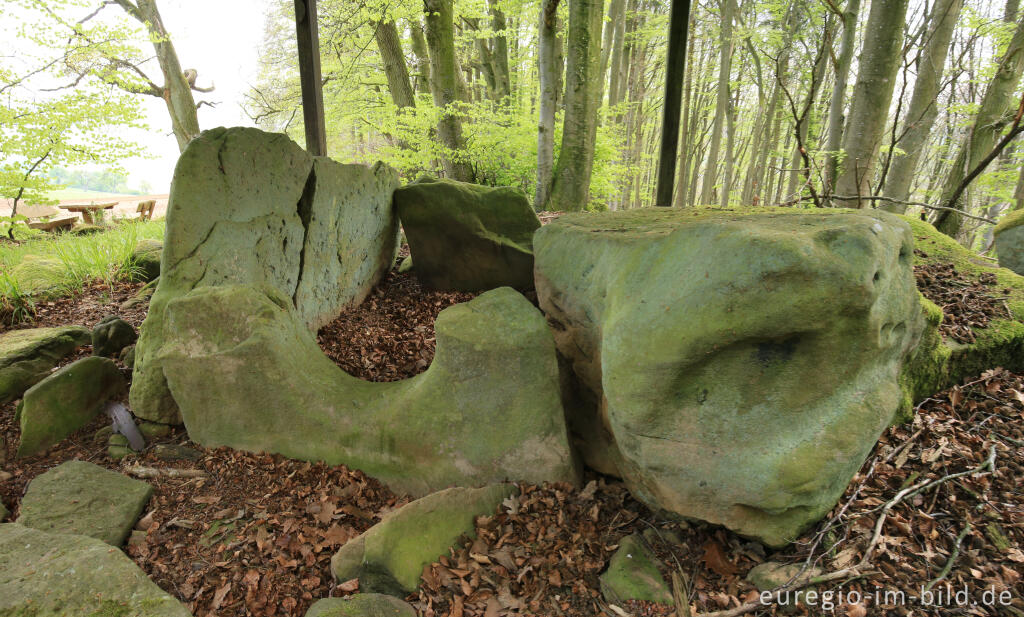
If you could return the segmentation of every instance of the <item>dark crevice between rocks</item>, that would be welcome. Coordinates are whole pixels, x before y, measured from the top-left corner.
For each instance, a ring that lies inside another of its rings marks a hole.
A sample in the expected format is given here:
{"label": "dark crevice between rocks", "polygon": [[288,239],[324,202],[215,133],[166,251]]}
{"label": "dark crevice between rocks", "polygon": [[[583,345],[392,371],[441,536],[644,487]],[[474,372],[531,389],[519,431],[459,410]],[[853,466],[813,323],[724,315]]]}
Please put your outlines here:
{"label": "dark crevice between rocks", "polygon": [[303,276],[304,268],[305,254],[306,250],[312,211],[312,206],[316,189],[316,177],[315,168],[312,168],[308,177],[302,195],[297,203],[297,213],[303,225],[303,237],[299,257],[299,269],[294,292],[292,298],[294,307],[298,308],[298,296]]}

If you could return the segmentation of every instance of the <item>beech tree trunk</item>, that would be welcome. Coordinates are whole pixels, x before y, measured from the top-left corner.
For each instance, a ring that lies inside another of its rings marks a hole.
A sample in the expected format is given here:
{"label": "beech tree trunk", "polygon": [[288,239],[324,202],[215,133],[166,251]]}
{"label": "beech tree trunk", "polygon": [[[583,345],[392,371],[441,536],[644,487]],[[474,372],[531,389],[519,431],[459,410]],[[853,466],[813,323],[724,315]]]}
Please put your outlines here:
{"label": "beech tree trunk", "polygon": [[[972,127],[959,148],[954,164],[950,169],[943,185],[941,205],[962,208],[962,199],[954,203],[949,203],[966,176],[989,155],[1000,138],[1003,131],[1017,110],[1019,99],[1015,96],[1024,66],[1024,13],[1018,19],[1015,33],[986,89]],[[935,227],[947,235],[956,238],[960,230],[963,216],[947,210],[939,212],[935,220]]]}
{"label": "beech tree trunk", "polygon": [[843,136],[845,101],[850,71],[856,43],[856,30],[860,8],[860,0],[849,0],[842,14],[843,32],[839,55],[835,68],[835,75],[827,122],[828,138],[827,136],[823,192],[826,198],[826,205],[831,203],[830,197],[833,192],[837,175]]}
{"label": "beech tree trunk", "polygon": [[835,194],[853,199],[833,199],[838,206],[863,208],[872,206],[871,202],[859,198],[871,195],[871,183],[893,93],[901,52],[908,0],[872,0],[859,65],[859,69],[843,140],[843,161],[836,182]]}
{"label": "beech tree trunk", "polygon": [[129,0],[116,0],[117,4],[131,16],[145,26],[151,38],[157,60],[164,79],[164,84],[159,95],[164,100],[171,120],[172,129],[181,152],[200,133],[196,104],[192,94],[193,86],[186,80],[173,44],[163,23],[155,0],[136,0],[135,5]]}
{"label": "beech tree trunk", "polygon": [[[903,120],[903,135],[897,146],[906,153],[894,159],[887,178],[883,195],[903,202],[909,199],[911,185],[922,153],[939,111],[936,102],[940,88],[945,64],[953,33],[962,5],[962,0],[939,0],[934,7],[927,34],[927,39],[920,58],[914,88],[909,106]],[[902,213],[906,211],[907,205],[887,203],[880,206],[885,210]]]}
{"label": "beech tree trunk", "polygon": [[730,98],[729,86],[733,48],[732,36],[735,0],[722,0],[721,13],[719,76],[718,80],[716,110],[700,198],[700,204],[707,205],[712,203],[715,185],[717,181],[717,170],[722,134],[725,128]]}
{"label": "beech tree trunk", "polygon": [[410,20],[409,26],[411,34],[412,50],[416,60],[415,66],[416,84],[416,92],[431,92],[430,81],[430,63],[428,50],[422,24],[417,20]]}
{"label": "beech tree trunk", "polygon": [[396,25],[394,21],[378,22],[375,29],[375,38],[383,61],[384,69],[392,99],[398,108],[415,107],[415,100],[409,74]]}
{"label": "beech tree trunk", "polygon": [[565,113],[560,150],[547,209],[574,211],[584,210],[589,201],[598,108],[601,29],[603,14],[603,0],[569,0],[570,13],[565,91]]}
{"label": "beech tree trunk", "polygon": [[467,182],[473,182],[473,170],[465,160],[465,146],[460,119],[450,107],[459,100],[460,84],[454,47],[453,0],[424,0],[427,45],[429,50],[431,70],[431,88],[435,106],[444,109],[437,128],[438,137],[445,149],[441,160],[447,176],[452,179]]}
{"label": "beech tree trunk", "polygon": [[540,90],[539,101],[537,179],[533,206],[539,211],[545,207],[550,193],[554,161],[554,133],[558,86],[561,67],[558,61],[559,55],[555,48],[559,47],[557,9],[560,0],[543,0],[540,4],[538,53]]}

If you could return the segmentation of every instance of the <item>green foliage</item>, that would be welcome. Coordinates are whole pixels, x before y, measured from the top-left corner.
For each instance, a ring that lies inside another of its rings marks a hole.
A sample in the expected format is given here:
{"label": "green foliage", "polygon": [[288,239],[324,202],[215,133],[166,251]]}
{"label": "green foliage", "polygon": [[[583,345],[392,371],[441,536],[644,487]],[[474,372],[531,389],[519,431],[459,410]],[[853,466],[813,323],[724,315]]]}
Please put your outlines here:
{"label": "green foliage", "polygon": [[66,295],[80,290],[88,283],[99,280],[109,286],[120,280],[132,279],[139,273],[132,254],[140,239],[163,239],[164,220],[152,221],[125,221],[106,231],[86,235],[64,234],[38,234],[18,244],[0,242],[0,321],[20,321],[32,316],[37,298]]}

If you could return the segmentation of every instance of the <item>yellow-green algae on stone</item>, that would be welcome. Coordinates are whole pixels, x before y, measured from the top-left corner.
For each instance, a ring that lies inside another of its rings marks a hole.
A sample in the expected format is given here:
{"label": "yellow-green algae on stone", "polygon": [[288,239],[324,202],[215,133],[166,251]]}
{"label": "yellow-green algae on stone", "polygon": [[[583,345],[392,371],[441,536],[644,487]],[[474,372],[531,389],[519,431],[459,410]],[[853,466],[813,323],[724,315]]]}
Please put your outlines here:
{"label": "yellow-green algae on stone", "polygon": [[206,131],[191,142],[178,160],[171,186],[159,282],[138,340],[130,402],[136,416],[159,423],[180,424],[181,416],[167,386],[158,355],[165,341],[175,335],[167,330],[164,315],[167,302],[194,289],[242,284],[272,288],[292,306],[308,329],[315,330],[335,317],[342,308],[359,303],[392,265],[397,251],[398,223],[392,207],[392,193],[398,185],[397,173],[385,165],[344,165],[323,157],[312,157],[286,136],[248,128],[219,128]]}
{"label": "yellow-green algae on stone", "polygon": [[566,215],[538,231],[534,240],[538,297],[554,332],[557,346],[575,376],[567,409],[571,430],[588,464],[623,477],[634,494],[652,507],[725,525],[773,545],[785,544],[830,509],[902,402],[898,379],[905,359],[919,340],[925,324],[911,268],[913,238],[906,222],[880,211],[765,210],[752,212],[654,209],[592,215]]}
{"label": "yellow-green algae on stone", "polygon": [[83,536],[44,532],[13,523],[0,525],[0,615],[7,617],[191,617],[188,610],[154,583],[122,552],[99,540]]}
{"label": "yellow-green algae on stone", "polygon": [[912,217],[903,217],[911,227],[915,244],[914,265],[952,263],[960,273],[973,278],[986,274],[995,275],[996,284],[988,291],[992,296],[1004,298],[1010,317],[993,319],[986,328],[977,327],[973,329],[976,339],[973,343],[965,344],[943,338],[937,330],[942,316],[941,309],[926,299],[920,298],[929,325],[919,345],[901,375],[904,396],[899,419],[904,420],[911,418],[914,404],[936,392],[992,368],[1001,367],[1018,372],[1024,370],[1024,278],[1008,269],[999,267],[970,251],[929,224]]}
{"label": "yellow-green algae on stone", "polygon": [[14,330],[0,334],[0,405],[21,397],[26,390],[43,379],[64,358],[71,354],[77,347],[89,344],[92,333],[86,328],[79,325],[55,328],[42,328]]}
{"label": "yellow-green algae on stone", "polygon": [[449,552],[463,534],[472,537],[475,529],[474,523],[477,516],[493,514],[506,498],[517,495],[519,490],[511,484],[498,484],[480,488],[449,488],[418,499],[388,514],[377,524],[360,536],[346,543],[332,559],[331,569],[336,581],[342,582],[355,578],[360,579],[360,589],[403,597],[418,587],[423,568]]}

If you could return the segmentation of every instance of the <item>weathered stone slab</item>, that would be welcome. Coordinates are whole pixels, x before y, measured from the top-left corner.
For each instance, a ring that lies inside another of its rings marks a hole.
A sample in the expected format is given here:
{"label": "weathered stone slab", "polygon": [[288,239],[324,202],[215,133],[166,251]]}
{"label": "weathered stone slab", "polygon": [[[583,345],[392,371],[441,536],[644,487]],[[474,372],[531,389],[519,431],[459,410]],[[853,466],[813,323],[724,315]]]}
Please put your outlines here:
{"label": "weathered stone slab", "polygon": [[72,460],[36,477],[30,482],[21,503],[18,524],[43,531],[89,536],[118,547],[122,545],[152,494],[153,488],[148,484],[84,461]]}
{"label": "weathered stone slab", "polygon": [[160,240],[144,238],[138,241],[132,253],[132,263],[138,270],[138,279],[146,282],[150,282],[158,278],[160,274],[160,263],[162,254],[163,244]]}
{"label": "weathered stone slab", "polygon": [[768,213],[658,209],[593,215],[565,215],[535,234],[537,292],[560,350],[575,375],[576,396],[568,413],[572,429],[587,461],[600,470],[622,476],[634,494],[649,505],[720,524],[773,545],[785,544],[831,508],[903,401],[898,377],[905,359],[919,341],[924,324],[911,268],[913,238],[906,222],[881,212],[784,210]]}
{"label": "weathered stone slab", "polygon": [[21,437],[18,449],[18,457],[32,456],[58,443],[75,431],[89,423],[101,410],[104,403],[124,391],[127,385],[115,363],[110,359],[94,356],[76,361],[63,367],[35,385],[25,393],[20,412]]}
{"label": "weathered stone slab", "polygon": [[194,289],[242,284],[270,290],[288,302],[299,314],[307,328],[314,329],[334,317],[345,306],[360,301],[394,262],[398,229],[391,205],[391,194],[398,185],[396,172],[385,166],[364,167],[314,159],[285,135],[266,133],[252,128],[219,128],[201,133],[180,156],[171,187],[160,279],[137,345],[131,397],[132,408],[140,418],[165,423],[181,423],[180,413],[168,388],[158,355],[166,340],[175,335],[166,328],[164,313],[167,302]]}
{"label": "weathered stone slab", "polygon": [[133,326],[127,321],[112,315],[103,318],[93,328],[92,335],[93,355],[112,358],[118,357],[123,349],[135,343],[137,339],[137,334]]}
{"label": "weathered stone slab", "polygon": [[413,607],[405,602],[389,595],[369,593],[360,593],[355,595],[342,598],[328,598],[319,600],[312,605],[304,617],[416,617],[417,613]]}
{"label": "weathered stone slab", "polygon": [[451,488],[434,493],[410,503],[387,515],[377,524],[358,537],[345,544],[332,559],[331,569],[336,581],[343,582],[358,577],[361,590],[403,597],[417,588],[424,567],[446,554],[462,535],[474,536],[476,516],[493,515],[504,499],[519,494],[513,485],[499,484],[478,489],[468,488]]}
{"label": "weathered stone slab", "polygon": [[443,290],[480,291],[506,286],[522,290],[533,288],[533,265],[532,235],[541,225],[526,196],[521,190],[509,187],[490,187],[442,179],[425,177],[395,191],[395,202],[415,263],[416,277],[427,286]]}
{"label": "weathered stone slab", "polygon": [[638,535],[634,534],[622,538],[618,548],[612,557],[606,570],[600,577],[601,590],[606,601],[619,605],[632,600],[669,604],[673,604],[673,598],[668,586],[655,565],[655,558]]}
{"label": "weathered stone slab", "polygon": [[15,330],[0,334],[0,405],[21,397],[26,390],[46,377],[61,360],[69,355],[78,347],[89,344],[91,335],[88,329],[80,326]]}
{"label": "weathered stone slab", "polygon": [[16,524],[1,524],[0,529],[0,615],[35,617],[191,617],[187,609],[155,584],[123,553],[98,540],[84,536],[48,533]]}

